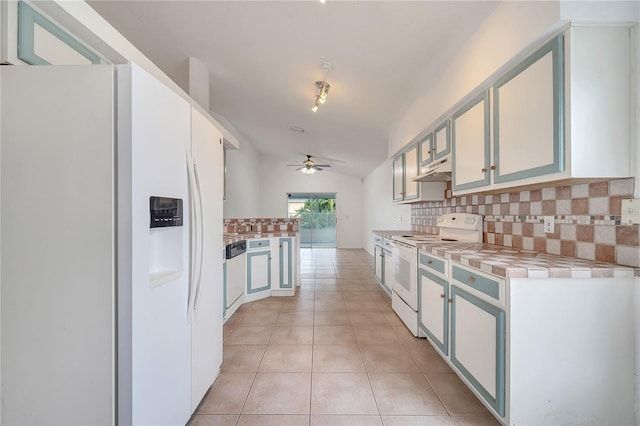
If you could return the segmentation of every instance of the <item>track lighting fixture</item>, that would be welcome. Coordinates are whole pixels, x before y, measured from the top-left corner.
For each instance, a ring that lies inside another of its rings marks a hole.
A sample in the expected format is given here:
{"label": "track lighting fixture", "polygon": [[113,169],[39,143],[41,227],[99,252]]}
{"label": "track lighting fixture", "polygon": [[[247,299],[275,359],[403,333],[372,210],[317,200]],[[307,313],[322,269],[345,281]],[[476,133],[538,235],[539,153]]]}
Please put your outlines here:
{"label": "track lighting fixture", "polygon": [[[320,105],[325,103],[328,94],[330,89],[330,85],[327,81],[321,80],[315,82],[315,86],[318,88],[318,94],[316,95],[312,109],[313,112],[316,112],[319,106]],[[320,65],[325,74],[325,79],[327,74],[333,70],[333,64],[329,62],[324,62]]]}
{"label": "track lighting fixture", "polygon": [[317,112],[318,106],[325,103],[330,88],[330,84],[325,81],[316,81],[315,84],[319,91],[319,92],[316,96],[314,104],[312,108],[312,112]]}

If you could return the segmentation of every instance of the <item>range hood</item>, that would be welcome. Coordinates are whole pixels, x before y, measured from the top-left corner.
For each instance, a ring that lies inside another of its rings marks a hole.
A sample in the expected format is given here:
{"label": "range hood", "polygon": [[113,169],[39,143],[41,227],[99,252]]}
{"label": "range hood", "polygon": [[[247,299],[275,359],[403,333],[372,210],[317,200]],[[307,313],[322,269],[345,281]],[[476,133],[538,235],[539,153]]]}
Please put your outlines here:
{"label": "range hood", "polygon": [[439,160],[437,160],[428,165],[421,168],[420,170],[420,174],[411,180],[418,182],[427,182],[450,181],[452,168],[451,165],[451,156],[449,155]]}

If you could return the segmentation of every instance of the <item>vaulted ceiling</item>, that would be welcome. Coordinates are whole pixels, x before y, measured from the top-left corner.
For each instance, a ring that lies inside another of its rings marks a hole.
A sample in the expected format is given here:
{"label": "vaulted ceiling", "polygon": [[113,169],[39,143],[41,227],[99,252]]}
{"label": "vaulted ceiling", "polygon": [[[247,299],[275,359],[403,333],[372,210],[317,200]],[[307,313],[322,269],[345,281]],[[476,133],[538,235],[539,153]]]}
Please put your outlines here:
{"label": "vaulted ceiling", "polygon": [[[479,1],[328,1],[324,4],[317,1],[90,1],[89,4],[184,89],[188,91],[188,57],[197,57],[210,71],[210,110],[233,125],[241,142],[248,141],[262,154],[274,156],[290,164],[301,163],[305,154],[311,154],[334,166],[331,170],[363,178],[387,158],[387,132],[417,96],[425,91],[433,77],[437,76],[450,57],[497,6],[499,2]],[[314,114],[311,110],[317,89],[313,83],[318,80],[326,80],[332,85],[327,100]],[[334,65],[333,71],[326,73],[320,66],[326,60]],[[304,129],[304,133],[290,130],[291,126]]]}

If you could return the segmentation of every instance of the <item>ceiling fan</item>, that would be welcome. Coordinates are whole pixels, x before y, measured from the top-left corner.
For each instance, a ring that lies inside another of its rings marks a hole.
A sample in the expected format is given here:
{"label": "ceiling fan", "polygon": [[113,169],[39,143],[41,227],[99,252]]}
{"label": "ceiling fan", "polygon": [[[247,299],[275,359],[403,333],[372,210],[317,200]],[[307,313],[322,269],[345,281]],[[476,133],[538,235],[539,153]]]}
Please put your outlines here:
{"label": "ceiling fan", "polygon": [[299,167],[295,170],[299,170],[308,175],[316,172],[317,171],[322,171],[325,167],[332,167],[327,164],[317,164],[311,159],[312,155],[306,155],[307,159],[303,162],[301,167],[298,165],[288,165],[286,166]]}

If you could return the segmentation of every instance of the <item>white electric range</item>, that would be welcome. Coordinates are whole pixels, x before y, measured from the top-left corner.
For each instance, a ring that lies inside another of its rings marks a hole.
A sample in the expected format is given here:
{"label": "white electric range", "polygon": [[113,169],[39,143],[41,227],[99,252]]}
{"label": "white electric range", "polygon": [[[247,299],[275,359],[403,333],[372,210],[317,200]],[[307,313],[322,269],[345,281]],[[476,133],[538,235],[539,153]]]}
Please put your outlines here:
{"label": "white electric range", "polygon": [[392,252],[394,268],[394,279],[391,284],[392,294],[392,307],[396,313],[415,336],[419,336],[418,319],[418,299],[417,276],[418,254],[417,245],[431,242],[441,244],[451,242],[482,242],[483,228],[483,217],[480,215],[464,213],[452,213],[438,216],[437,225],[440,234],[403,234],[392,237]]}

